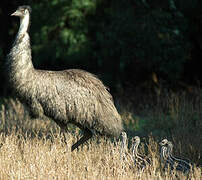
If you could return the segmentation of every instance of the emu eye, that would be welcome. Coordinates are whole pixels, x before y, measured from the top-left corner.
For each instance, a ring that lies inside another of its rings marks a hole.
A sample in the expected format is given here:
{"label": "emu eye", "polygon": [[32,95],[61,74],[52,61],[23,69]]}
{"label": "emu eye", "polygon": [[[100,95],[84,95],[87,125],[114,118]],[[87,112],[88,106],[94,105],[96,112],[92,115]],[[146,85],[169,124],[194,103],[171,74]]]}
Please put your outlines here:
{"label": "emu eye", "polygon": [[26,9],[22,9],[21,12],[24,14],[26,14]]}

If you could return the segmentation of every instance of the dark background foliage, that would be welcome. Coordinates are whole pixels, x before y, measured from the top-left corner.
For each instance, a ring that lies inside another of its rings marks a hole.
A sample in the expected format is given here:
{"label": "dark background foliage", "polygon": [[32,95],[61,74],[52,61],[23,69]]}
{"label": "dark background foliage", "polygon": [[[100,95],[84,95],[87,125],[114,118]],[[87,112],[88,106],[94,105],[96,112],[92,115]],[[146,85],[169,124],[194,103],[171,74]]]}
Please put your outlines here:
{"label": "dark background foliage", "polygon": [[[9,15],[20,5],[29,4],[32,8],[30,35],[31,39],[33,63],[36,68],[43,69],[59,70],[73,68],[80,68],[96,74],[109,87],[116,101],[116,106],[122,116],[127,133],[132,136],[135,134],[143,136],[151,133],[158,138],[165,137],[173,137],[174,143],[182,142],[182,148],[197,163],[202,164],[200,156],[202,152],[201,143],[202,116],[201,111],[202,102],[200,86],[202,80],[202,76],[200,63],[202,56],[202,1],[198,0],[79,0],[24,0],[14,1],[0,0],[0,20],[1,24],[0,43],[0,117],[1,127],[9,128],[9,123],[14,127],[20,128],[26,126],[23,117],[24,107],[10,102],[11,92],[8,87],[5,70],[6,57],[9,52],[19,27],[19,19]],[[1,121],[4,116],[5,122]]]}
{"label": "dark background foliage", "polygon": [[200,70],[200,66],[202,42],[201,27],[202,29],[202,3],[198,0],[134,0],[107,0],[54,0],[50,1],[46,0],[34,0],[8,1],[2,0],[0,8],[1,34],[0,32],[0,78],[1,82],[0,91],[0,96],[10,95],[6,85],[7,83],[5,69],[6,56],[11,47],[19,26],[19,19],[10,17],[10,14],[15,11],[19,5],[28,4],[32,7],[30,38],[31,36],[33,62],[36,68],[58,70],[72,68],[81,68],[96,74],[114,91],[121,91],[129,86],[135,87],[143,85],[148,86],[147,81],[152,81],[159,87],[163,81],[163,86],[170,87],[178,87],[179,84],[188,85],[199,85],[202,80]]}

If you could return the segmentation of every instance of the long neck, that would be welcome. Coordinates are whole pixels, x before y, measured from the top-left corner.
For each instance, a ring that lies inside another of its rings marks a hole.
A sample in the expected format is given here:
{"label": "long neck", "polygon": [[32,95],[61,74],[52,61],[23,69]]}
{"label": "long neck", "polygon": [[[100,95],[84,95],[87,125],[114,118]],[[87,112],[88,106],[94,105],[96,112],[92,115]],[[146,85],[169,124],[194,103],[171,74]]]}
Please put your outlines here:
{"label": "long neck", "polygon": [[168,156],[168,151],[167,147],[163,146],[162,145],[161,150],[160,156],[162,161],[167,160]]}
{"label": "long neck", "polygon": [[121,144],[121,150],[126,151],[127,151],[127,138],[125,137],[123,137]]}
{"label": "long neck", "polygon": [[134,157],[138,155],[138,149],[139,143],[135,142],[132,147],[132,153]]}
{"label": "long neck", "polygon": [[34,68],[32,62],[31,49],[30,44],[30,40],[29,35],[27,31],[29,26],[29,14],[20,20],[20,27],[15,40],[12,48],[8,56],[9,71],[10,79],[13,82],[11,83],[20,84],[24,83],[30,75],[30,74]]}
{"label": "long neck", "polygon": [[18,35],[23,34],[25,34],[28,30],[30,22],[30,17],[29,12],[24,18],[20,18],[20,27],[18,33]]}
{"label": "long neck", "polygon": [[125,157],[127,152],[127,137],[122,136],[121,146],[120,153],[120,158],[122,161]]}
{"label": "long neck", "polygon": [[172,152],[173,154],[173,144],[170,142],[168,142],[168,150],[170,157],[173,157]]}

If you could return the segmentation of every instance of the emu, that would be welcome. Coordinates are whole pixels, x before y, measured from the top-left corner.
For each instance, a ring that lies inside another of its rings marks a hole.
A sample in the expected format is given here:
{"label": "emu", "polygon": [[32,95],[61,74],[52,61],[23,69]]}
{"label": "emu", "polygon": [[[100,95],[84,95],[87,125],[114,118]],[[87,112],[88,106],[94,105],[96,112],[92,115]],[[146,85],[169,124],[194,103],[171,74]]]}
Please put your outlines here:
{"label": "emu", "polygon": [[31,10],[30,6],[19,6],[18,9],[10,16],[16,16],[20,18],[20,27],[10,52],[7,58],[8,77],[9,83],[14,92],[21,101],[28,105],[32,116],[42,118],[45,116],[50,118],[55,121],[62,131],[67,131],[67,125],[70,123],[78,127],[83,132],[83,136],[74,144],[73,144],[71,149],[72,151],[92,137],[94,132],[101,135],[111,137],[118,137],[123,130],[122,120],[114,105],[113,99],[107,88],[95,75],[80,69],[72,69],[60,71],[56,71],[38,70],[34,68],[32,61],[30,39],[28,31],[30,23],[30,16]]}
{"label": "emu", "polygon": [[128,149],[128,140],[126,132],[122,131],[124,132],[121,132],[121,140],[120,155],[120,159],[125,167],[125,165],[129,165],[129,168],[132,168],[131,163],[132,161],[133,163],[133,159]]}
{"label": "emu", "polygon": [[137,166],[139,169],[144,170],[146,167],[151,165],[151,162],[149,158],[144,157],[144,156],[139,154],[138,152],[138,148],[140,143],[140,137],[138,136],[136,136],[132,138],[132,155],[135,166]]}
{"label": "emu", "polygon": [[127,136],[126,132],[122,131],[124,132],[121,132],[121,145],[120,154],[120,158],[121,160],[125,160],[126,158],[127,153],[128,155],[128,143]]}
{"label": "emu", "polygon": [[184,173],[185,174],[187,174],[191,171],[189,170],[193,170],[193,165],[189,160],[175,157],[172,154],[173,149],[173,145],[172,142],[168,141],[167,139],[163,139],[159,144],[161,145],[161,151],[160,155],[162,162],[164,162],[165,163],[164,168],[164,170],[168,168],[170,165],[171,170],[173,170],[175,169]]}

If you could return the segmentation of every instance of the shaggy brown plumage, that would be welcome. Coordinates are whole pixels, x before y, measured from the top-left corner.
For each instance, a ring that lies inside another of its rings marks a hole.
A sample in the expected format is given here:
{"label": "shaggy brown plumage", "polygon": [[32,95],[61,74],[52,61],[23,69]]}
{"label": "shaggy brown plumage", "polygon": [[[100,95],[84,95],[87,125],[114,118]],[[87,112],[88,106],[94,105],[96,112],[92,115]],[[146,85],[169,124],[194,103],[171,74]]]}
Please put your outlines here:
{"label": "shaggy brown plumage", "polygon": [[123,129],[121,118],[114,105],[113,100],[111,95],[101,81],[94,75],[85,71],[77,69],[72,69],[61,71],[53,71],[37,70],[33,67],[31,53],[30,41],[28,31],[30,15],[30,6],[21,6],[11,15],[20,17],[20,27],[11,51],[8,56],[8,60],[7,64],[9,77],[9,81],[17,96],[29,106],[32,114],[36,117],[43,117],[44,115],[53,119],[61,128],[66,130],[67,123],[72,123],[84,131],[84,136],[76,143],[72,147],[73,150],[86,141],[92,136],[92,130],[97,132],[102,135],[111,136],[119,136]]}

